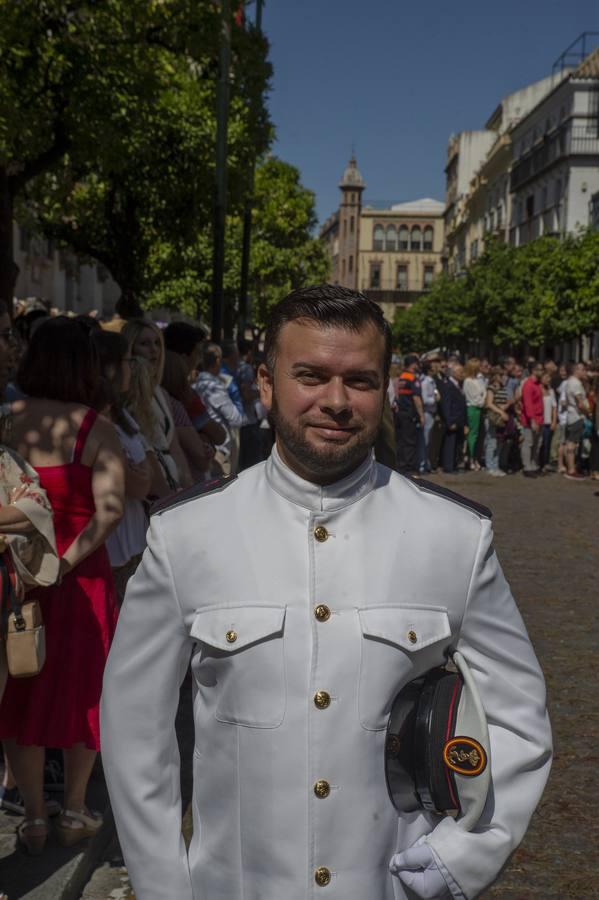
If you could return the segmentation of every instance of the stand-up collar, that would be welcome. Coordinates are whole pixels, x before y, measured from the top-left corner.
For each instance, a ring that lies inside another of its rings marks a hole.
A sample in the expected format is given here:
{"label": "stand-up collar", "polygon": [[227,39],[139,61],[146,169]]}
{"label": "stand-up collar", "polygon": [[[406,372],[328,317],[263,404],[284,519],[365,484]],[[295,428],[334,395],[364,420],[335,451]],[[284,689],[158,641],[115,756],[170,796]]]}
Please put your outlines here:
{"label": "stand-up collar", "polygon": [[302,478],[290,469],[282,460],[275,445],[266,463],[266,478],[272,489],[291,502],[314,512],[325,512],[337,510],[354,503],[369,492],[374,485],[376,474],[376,467],[373,453],[369,454],[365,461],[349,475],[339,481],[323,486],[315,484]]}

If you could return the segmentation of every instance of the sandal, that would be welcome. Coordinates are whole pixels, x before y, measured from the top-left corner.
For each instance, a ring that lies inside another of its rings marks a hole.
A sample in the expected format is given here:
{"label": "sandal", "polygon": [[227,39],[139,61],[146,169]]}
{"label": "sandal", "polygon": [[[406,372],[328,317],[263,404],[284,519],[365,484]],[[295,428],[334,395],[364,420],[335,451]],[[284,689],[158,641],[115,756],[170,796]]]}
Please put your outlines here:
{"label": "sandal", "polygon": [[103,823],[103,819],[101,815],[97,813],[89,813],[84,810],[78,812],[66,809],[64,809],[61,814],[60,819],[56,827],[58,842],[65,847],[70,847],[86,839],[95,835]]}
{"label": "sandal", "polygon": [[[48,836],[48,825],[47,820],[40,818],[25,820],[21,822],[17,829],[17,836],[19,841],[23,846],[27,853],[32,856],[38,856],[43,852]],[[28,830],[33,827],[37,828],[43,826],[44,828],[43,834],[30,834]]]}

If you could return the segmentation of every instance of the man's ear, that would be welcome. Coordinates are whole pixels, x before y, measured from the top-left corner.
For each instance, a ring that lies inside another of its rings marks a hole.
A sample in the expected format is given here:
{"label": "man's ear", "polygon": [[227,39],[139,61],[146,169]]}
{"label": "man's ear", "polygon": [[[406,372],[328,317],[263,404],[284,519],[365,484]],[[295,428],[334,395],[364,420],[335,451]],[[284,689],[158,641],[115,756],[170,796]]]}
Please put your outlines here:
{"label": "man's ear", "polygon": [[257,373],[257,379],[260,392],[260,401],[267,411],[270,411],[272,404],[273,386],[274,388],[273,377],[269,368],[265,363],[261,363],[258,368]]}

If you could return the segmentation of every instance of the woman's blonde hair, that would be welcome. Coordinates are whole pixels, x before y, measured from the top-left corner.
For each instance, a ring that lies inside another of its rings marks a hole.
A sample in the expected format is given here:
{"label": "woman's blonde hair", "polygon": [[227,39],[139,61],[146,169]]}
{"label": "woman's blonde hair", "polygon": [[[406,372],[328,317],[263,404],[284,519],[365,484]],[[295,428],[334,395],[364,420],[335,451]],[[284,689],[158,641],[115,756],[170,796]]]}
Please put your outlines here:
{"label": "woman's blonde hair", "polygon": [[148,329],[158,336],[160,344],[160,356],[156,374],[151,377],[153,389],[161,384],[164,369],[165,353],[164,339],[161,330],[154,323],[139,319],[133,319],[127,321],[120,332],[126,339],[129,345],[130,352],[135,356],[134,347],[135,343],[145,328]]}
{"label": "woman's blonde hair", "polygon": [[137,363],[132,370],[130,385],[125,397],[125,405],[137,423],[142,433],[147,440],[152,441],[157,424],[153,409],[154,385],[148,362],[142,358],[137,358]]}
{"label": "woman's blonde hair", "polygon": [[480,370],[480,359],[476,357],[471,357],[466,363],[464,368],[465,378],[475,378],[478,374]]}

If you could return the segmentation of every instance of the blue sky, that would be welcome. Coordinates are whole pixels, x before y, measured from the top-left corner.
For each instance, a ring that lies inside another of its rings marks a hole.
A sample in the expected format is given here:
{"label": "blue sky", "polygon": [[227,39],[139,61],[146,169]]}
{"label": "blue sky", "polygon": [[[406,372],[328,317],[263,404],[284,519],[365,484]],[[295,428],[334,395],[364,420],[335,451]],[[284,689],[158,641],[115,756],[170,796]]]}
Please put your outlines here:
{"label": "blue sky", "polygon": [[553,62],[583,30],[599,31],[599,3],[595,0],[504,0],[491,4],[486,0],[317,0],[265,0],[263,27],[271,42],[274,77],[270,108],[277,132],[276,155],[300,168],[303,183],[316,193],[319,218],[321,222],[338,206],[338,182],[354,145],[359,167],[366,181],[365,203],[400,202],[427,196],[444,199],[444,165],[447,140],[452,132],[482,128],[502,96],[550,73]]}

